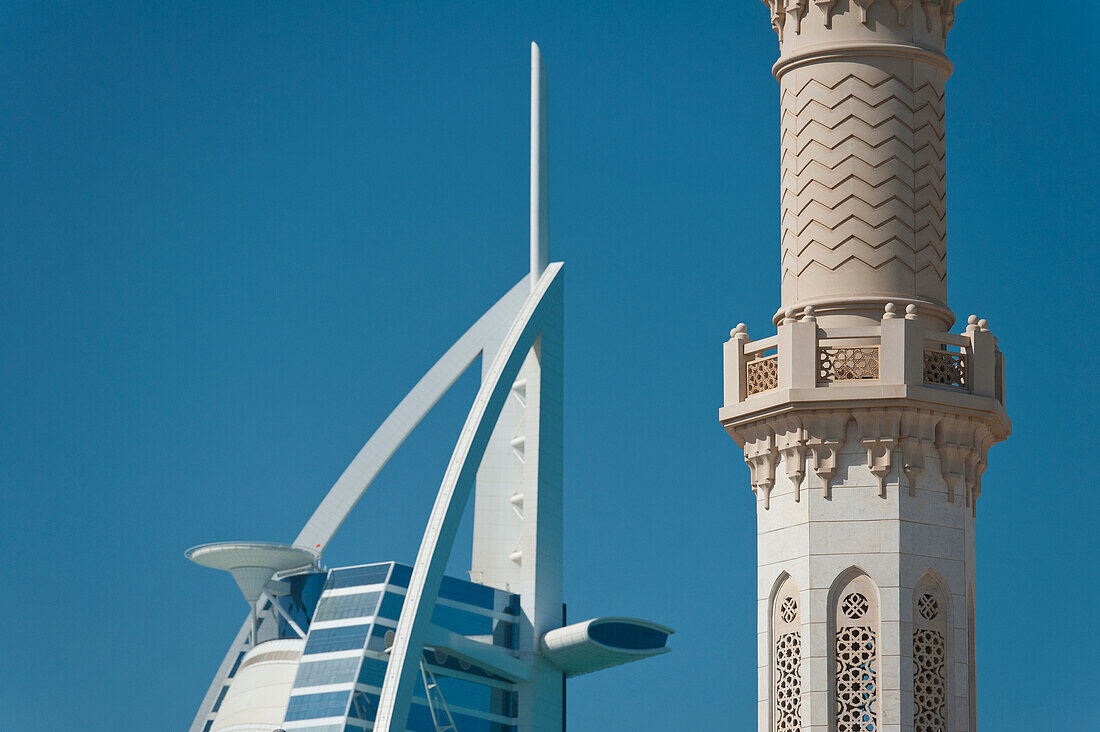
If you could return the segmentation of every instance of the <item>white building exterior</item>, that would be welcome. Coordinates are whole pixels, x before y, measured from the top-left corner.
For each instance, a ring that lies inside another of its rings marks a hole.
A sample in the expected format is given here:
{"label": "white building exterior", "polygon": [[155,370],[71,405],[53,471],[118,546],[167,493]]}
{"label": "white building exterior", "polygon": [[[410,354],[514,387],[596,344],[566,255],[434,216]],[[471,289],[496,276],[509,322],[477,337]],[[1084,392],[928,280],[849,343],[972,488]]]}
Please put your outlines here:
{"label": "white building exterior", "polygon": [[744,451],[756,497],[758,536],[759,729],[763,732],[958,732],[975,730],[975,516],[988,449],[1012,431],[1004,406],[1004,362],[987,322],[972,315],[962,333],[948,333],[956,318],[946,303],[945,84],[952,67],[944,52],[958,0],[765,0],[781,47],[774,69],[781,91],[781,307],[774,317],[777,332],[752,341],[743,324],[734,329],[724,351],[725,397],[719,420]]}
{"label": "white building exterior", "polygon": [[[667,652],[666,641],[672,630],[656,623],[621,617],[597,618],[566,626],[563,599],[563,264],[549,262],[546,72],[538,46],[532,44],[530,271],[451,346],[378,428],[322,501],[291,545],[231,541],[197,546],[186,553],[196,563],[231,572],[251,610],[225,656],[191,726],[191,732],[360,732],[561,732],[565,726],[565,679]],[[480,357],[482,383],[451,454],[413,566],[386,563],[327,569],[320,562],[322,551],[393,453],[450,386]],[[471,582],[443,576],[470,493],[475,494]]]}

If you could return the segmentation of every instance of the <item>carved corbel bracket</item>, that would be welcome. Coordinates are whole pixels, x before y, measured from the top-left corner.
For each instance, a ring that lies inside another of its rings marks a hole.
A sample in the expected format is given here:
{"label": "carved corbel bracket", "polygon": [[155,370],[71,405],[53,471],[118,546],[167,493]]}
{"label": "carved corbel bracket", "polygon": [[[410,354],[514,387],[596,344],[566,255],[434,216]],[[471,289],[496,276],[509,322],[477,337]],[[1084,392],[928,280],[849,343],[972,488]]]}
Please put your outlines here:
{"label": "carved corbel bracket", "polygon": [[787,475],[794,486],[795,501],[799,503],[801,496],[801,489],[805,474],[806,434],[798,417],[792,416],[778,420],[775,428],[776,432],[776,448],[783,459]]}
{"label": "carved corbel bracket", "polygon": [[955,9],[957,4],[957,0],[943,0],[940,10],[941,22],[943,36],[945,40],[955,21]]}
{"label": "carved corbel bracket", "polygon": [[[935,445],[941,461],[941,471],[947,487],[948,502],[954,503],[956,492],[967,492],[967,458],[971,452],[970,431],[970,423],[963,419],[945,418],[937,425],[936,432]],[[961,487],[963,491],[957,491]]]}
{"label": "carved corbel bracket", "polygon": [[981,484],[981,478],[987,466],[988,450],[999,441],[988,428],[985,424],[979,429],[980,441],[980,460],[976,476],[975,495],[975,499],[980,497],[982,485]]}
{"label": "carved corbel bracket", "polygon": [[778,458],[778,451],[775,446],[775,436],[773,431],[765,425],[760,425],[747,431],[744,448],[745,460],[750,470],[750,479],[754,492],[763,498],[765,510],[770,508],[770,492],[774,485],[775,469]]}
{"label": "carved corbel bracket", "polygon": [[905,26],[905,13],[913,4],[913,0],[892,0],[892,3],[897,10],[898,24],[901,28]]}
{"label": "carved corbel bracket", "polygon": [[981,475],[986,472],[986,459],[989,454],[989,449],[994,443],[993,435],[987,426],[979,422],[970,422],[970,450],[966,462],[966,476],[967,504],[976,515],[978,511],[978,497],[981,493]]}
{"label": "carved corbel bracket", "polygon": [[764,4],[769,8],[771,15],[771,24],[782,44],[783,39],[783,30],[785,23],[785,17],[786,9],[784,5],[785,0],[763,0]]}
{"label": "carved corbel bracket", "polygon": [[831,28],[831,18],[838,0],[813,0],[816,5],[821,9],[824,15],[824,24],[826,28]]}
{"label": "carved corbel bracket", "polygon": [[902,459],[901,466],[906,475],[909,486],[909,493],[911,497],[916,495],[917,481],[925,466],[925,445],[933,445],[935,437],[935,427],[940,417],[928,412],[904,412],[901,417],[901,436],[899,441]]}
{"label": "carved corbel bracket", "polygon": [[857,412],[855,416],[860,428],[861,444],[867,449],[867,466],[876,479],[880,497],[886,497],[885,480],[893,468],[893,452],[899,441],[899,414],[885,410],[870,410],[865,412]]}
{"label": "carved corbel bracket", "polygon": [[796,34],[800,34],[802,20],[806,13],[808,8],[808,0],[788,0],[786,8],[787,15],[793,18],[794,22],[794,30]]}
{"label": "carved corbel bracket", "polygon": [[866,25],[868,22],[868,10],[870,6],[874,4],[875,0],[851,0],[860,10],[860,22]]}
{"label": "carved corbel bracket", "polygon": [[964,461],[964,476],[965,498],[965,505],[971,508],[975,508],[975,500],[974,491],[976,483],[976,475],[977,465],[980,460],[977,450],[973,448],[967,452]]}
{"label": "carved corbel bracket", "polygon": [[922,8],[926,16],[926,30],[930,32],[933,28],[934,20],[935,16],[941,14],[941,0],[920,0]]}
{"label": "carved corbel bracket", "polygon": [[839,453],[845,442],[845,431],[847,423],[851,416],[848,412],[813,413],[803,417],[806,433],[806,443],[813,459],[813,470],[823,484],[825,499],[831,498],[831,481],[836,475],[839,465]]}

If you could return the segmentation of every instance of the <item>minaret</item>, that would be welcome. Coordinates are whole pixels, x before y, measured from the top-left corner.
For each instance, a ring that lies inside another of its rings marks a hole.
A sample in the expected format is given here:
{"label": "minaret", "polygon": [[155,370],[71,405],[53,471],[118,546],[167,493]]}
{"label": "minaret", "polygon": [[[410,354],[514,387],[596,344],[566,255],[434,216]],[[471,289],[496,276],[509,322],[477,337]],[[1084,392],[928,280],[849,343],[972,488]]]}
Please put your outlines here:
{"label": "minaret", "polygon": [[975,515],[988,448],[1009,436],[1012,427],[1004,409],[1004,361],[986,321],[971,315],[963,332],[955,335],[946,289],[945,83],[953,68],[944,51],[958,0],[764,0],[780,42],[780,57],[773,70],[781,89],[781,307],[774,317],[777,332],[752,341],[741,323],[724,346],[725,399],[720,422],[744,450],[756,499],[758,532],[759,730],[771,732],[954,732],[975,730]]}

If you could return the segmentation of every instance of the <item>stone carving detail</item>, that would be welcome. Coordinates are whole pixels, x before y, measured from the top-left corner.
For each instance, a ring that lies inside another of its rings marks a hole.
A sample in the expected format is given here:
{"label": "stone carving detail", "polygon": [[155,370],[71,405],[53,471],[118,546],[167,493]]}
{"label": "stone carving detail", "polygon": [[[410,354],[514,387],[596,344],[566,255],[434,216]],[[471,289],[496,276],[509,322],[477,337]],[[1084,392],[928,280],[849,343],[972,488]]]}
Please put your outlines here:
{"label": "stone carving detail", "polygon": [[929,412],[912,410],[904,412],[901,419],[901,436],[899,442],[902,458],[902,469],[905,473],[909,484],[909,496],[916,496],[918,479],[925,466],[925,451],[934,445],[935,437],[935,427],[939,420],[938,416]]}
{"label": "stone carving detail", "polygon": [[773,729],[777,732],[801,732],[801,640],[797,588],[791,576],[785,576],[773,597],[771,625],[774,642],[773,675],[773,702],[774,722]]}
{"label": "stone carving detail", "polygon": [[924,357],[924,382],[930,384],[953,386],[963,389],[969,389],[967,374],[967,359],[966,354],[939,350],[925,350]]}
{"label": "stone carving detail", "polygon": [[925,410],[858,409],[811,410],[797,415],[779,416],[731,429],[730,434],[744,449],[754,491],[764,499],[764,509],[770,508],[770,493],[782,457],[786,475],[794,487],[794,499],[800,501],[807,469],[812,470],[823,484],[824,498],[831,498],[831,485],[839,469],[840,452],[846,441],[846,426],[855,418],[856,436],[866,451],[868,468],[877,481],[880,496],[886,496],[887,480],[895,471],[904,472],[909,484],[909,495],[916,495],[918,478],[925,469],[926,455],[934,450],[939,459],[940,471],[946,484],[948,503],[963,498],[965,506],[972,508],[981,492],[981,478],[986,468],[988,450],[997,440],[984,422]]}
{"label": "stone carving detail", "polygon": [[918,612],[924,620],[931,621],[937,617],[939,610],[937,601],[933,595],[926,593],[921,595],[918,601]]}
{"label": "stone carving detail", "polygon": [[834,704],[835,721],[834,732],[878,732],[880,716],[878,638],[880,617],[877,588],[868,576],[854,568],[842,574],[830,592],[830,606],[835,624],[832,652],[833,673],[831,688]]}
{"label": "stone carving detail", "polygon": [[931,67],[910,80],[876,70],[846,75],[835,81],[792,73],[782,76],[782,162],[781,205],[783,302],[830,294],[827,273],[839,273],[854,268],[866,288],[880,293],[912,289],[946,302],[946,186],[944,78]]}
{"label": "stone carving detail", "polygon": [[776,447],[783,460],[786,474],[793,484],[795,501],[800,501],[802,484],[805,475],[806,433],[798,417],[778,418],[775,423]]}
{"label": "stone carving detail", "polygon": [[769,8],[772,26],[782,44],[783,39],[783,31],[785,23],[785,19],[786,9],[784,5],[784,0],[763,0],[764,4]]}
{"label": "stone carving detail", "polygon": [[839,453],[845,441],[845,428],[850,416],[847,412],[828,412],[805,415],[802,422],[806,425],[806,443],[813,459],[813,470],[824,485],[824,498],[831,498],[831,481],[835,477],[839,464]]}
{"label": "stone carving detail", "polygon": [[894,451],[899,442],[899,428],[900,416],[896,411],[886,410],[868,410],[866,411],[857,411],[855,415],[861,434],[861,442],[867,451],[867,465],[878,484],[879,496],[886,497],[886,479],[893,470]]}
{"label": "stone carving detail", "polygon": [[794,29],[796,34],[801,34],[801,29],[802,19],[807,11],[808,0],[788,0],[786,11],[788,15],[792,17],[794,21]]}
{"label": "stone carving detail", "polygon": [[824,24],[826,28],[831,28],[831,18],[838,0],[814,0],[815,4],[822,10],[824,17]]}
{"label": "stone carving detail", "polygon": [[797,602],[794,597],[786,597],[781,604],[780,609],[780,616],[785,623],[792,623],[797,616]]}
{"label": "stone carving detail", "polygon": [[940,9],[942,32],[945,40],[955,21],[955,9],[959,0],[944,0]]}
{"label": "stone carving detail", "polygon": [[860,13],[860,22],[866,25],[868,21],[868,9],[876,0],[852,0],[853,4],[859,7]]}
{"label": "stone carving detail", "polygon": [[941,461],[941,471],[946,484],[949,502],[954,502],[957,494],[967,495],[969,491],[966,485],[968,481],[967,475],[969,466],[967,459],[971,452],[972,434],[971,426],[966,420],[952,419],[943,419],[937,427],[935,445]]}
{"label": "stone carving detail", "polygon": [[800,675],[801,645],[800,632],[792,632],[781,635],[776,642],[775,655],[776,659],[775,678],[775,708],[777,732],[801,732],[801,680]]}
{"label": "stone carving detail", "polygon": [[874,379],[879,379],[879,347],[854,348],[850,347],[821,347],[819,351],[819,361],[818,380],[823,382]]}
{"label": "stone carving detail", "polygon": [[941,0],[921,0],[921,4],[926,16],[926,30],[931,32],[934,22],[934,18],[942,13]]}
{"label": "stone carving detail", "polygon": [[878,732],[878,723],[876,711],[878,694],[877,641],[875,631],[869,626],[849,626],[838,629],[836,640],[836,704],[838,732]]}
{"label": "stone carving detail", "polygon": [[913,0],[891,0],[897,11],[898,21],[898,26],[905,27],[905,11],[909,9],[913,4]]}
{"label": "stone carving detail", "polygon": [[869,604],[867,598],[863,595],[859,593],[851,593],[845,597],[841,606],[842,613],[850,619],[857,620],[863,617],[869,608]]}
{"label": "stone carving detail", "polygon": [[778,451],[775,445],[775,435],[773,430],[765,424],[758,424],[750,429],[745,430],[744,446],[745,460],[750,470],[750,479],[754,492],[763,499],[765,509],[770,508],[770,492],[774,485],[775,469],[778,458]]}
{"label": "stone carving detail", "polygon": [[945,707],[947,699],[946,684],[944,638],[942,633],[932,630],[915,630],[914,635],[914,686],[915,732],[948,732],[945,714]]}
{"label": "stone carving detail", "polygon": [[914,699],[914,714],[913,723],[915,732],[949,732],[948,715],[947,637],[949,614],[945,598],[946,592],[929,572],[917,582],[915,589],[913,645],[914,679],[913,689]]}
{"label": "stone carving detail", "polygon": [[747,394],[750,396],[777,388],[778,384],[778,355],[773,355],[749,361],[746,365],[746,372]]}

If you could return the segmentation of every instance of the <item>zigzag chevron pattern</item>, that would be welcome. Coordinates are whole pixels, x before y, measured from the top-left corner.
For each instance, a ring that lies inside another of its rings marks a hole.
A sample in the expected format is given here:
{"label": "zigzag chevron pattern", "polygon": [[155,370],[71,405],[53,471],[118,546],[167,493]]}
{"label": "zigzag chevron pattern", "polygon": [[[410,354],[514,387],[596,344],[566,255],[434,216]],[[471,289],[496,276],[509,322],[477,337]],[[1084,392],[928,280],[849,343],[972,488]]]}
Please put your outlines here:
{"label": "zigzag chevron pattern", "polygon": [[[849,74],[830,84],[815,78],[784,77],[782,93],[782,266],[784,281],[812,272],[814,278],[854,266],[883,272],[883,276],[895,281],[901,270],[924,283],[916,289],[945,288],[946,268],[946,193],[944,81],[930,79],[913,84],[881,70],[876,78],[865,72]],[[884,281],[882,291],[897,289]]]}

